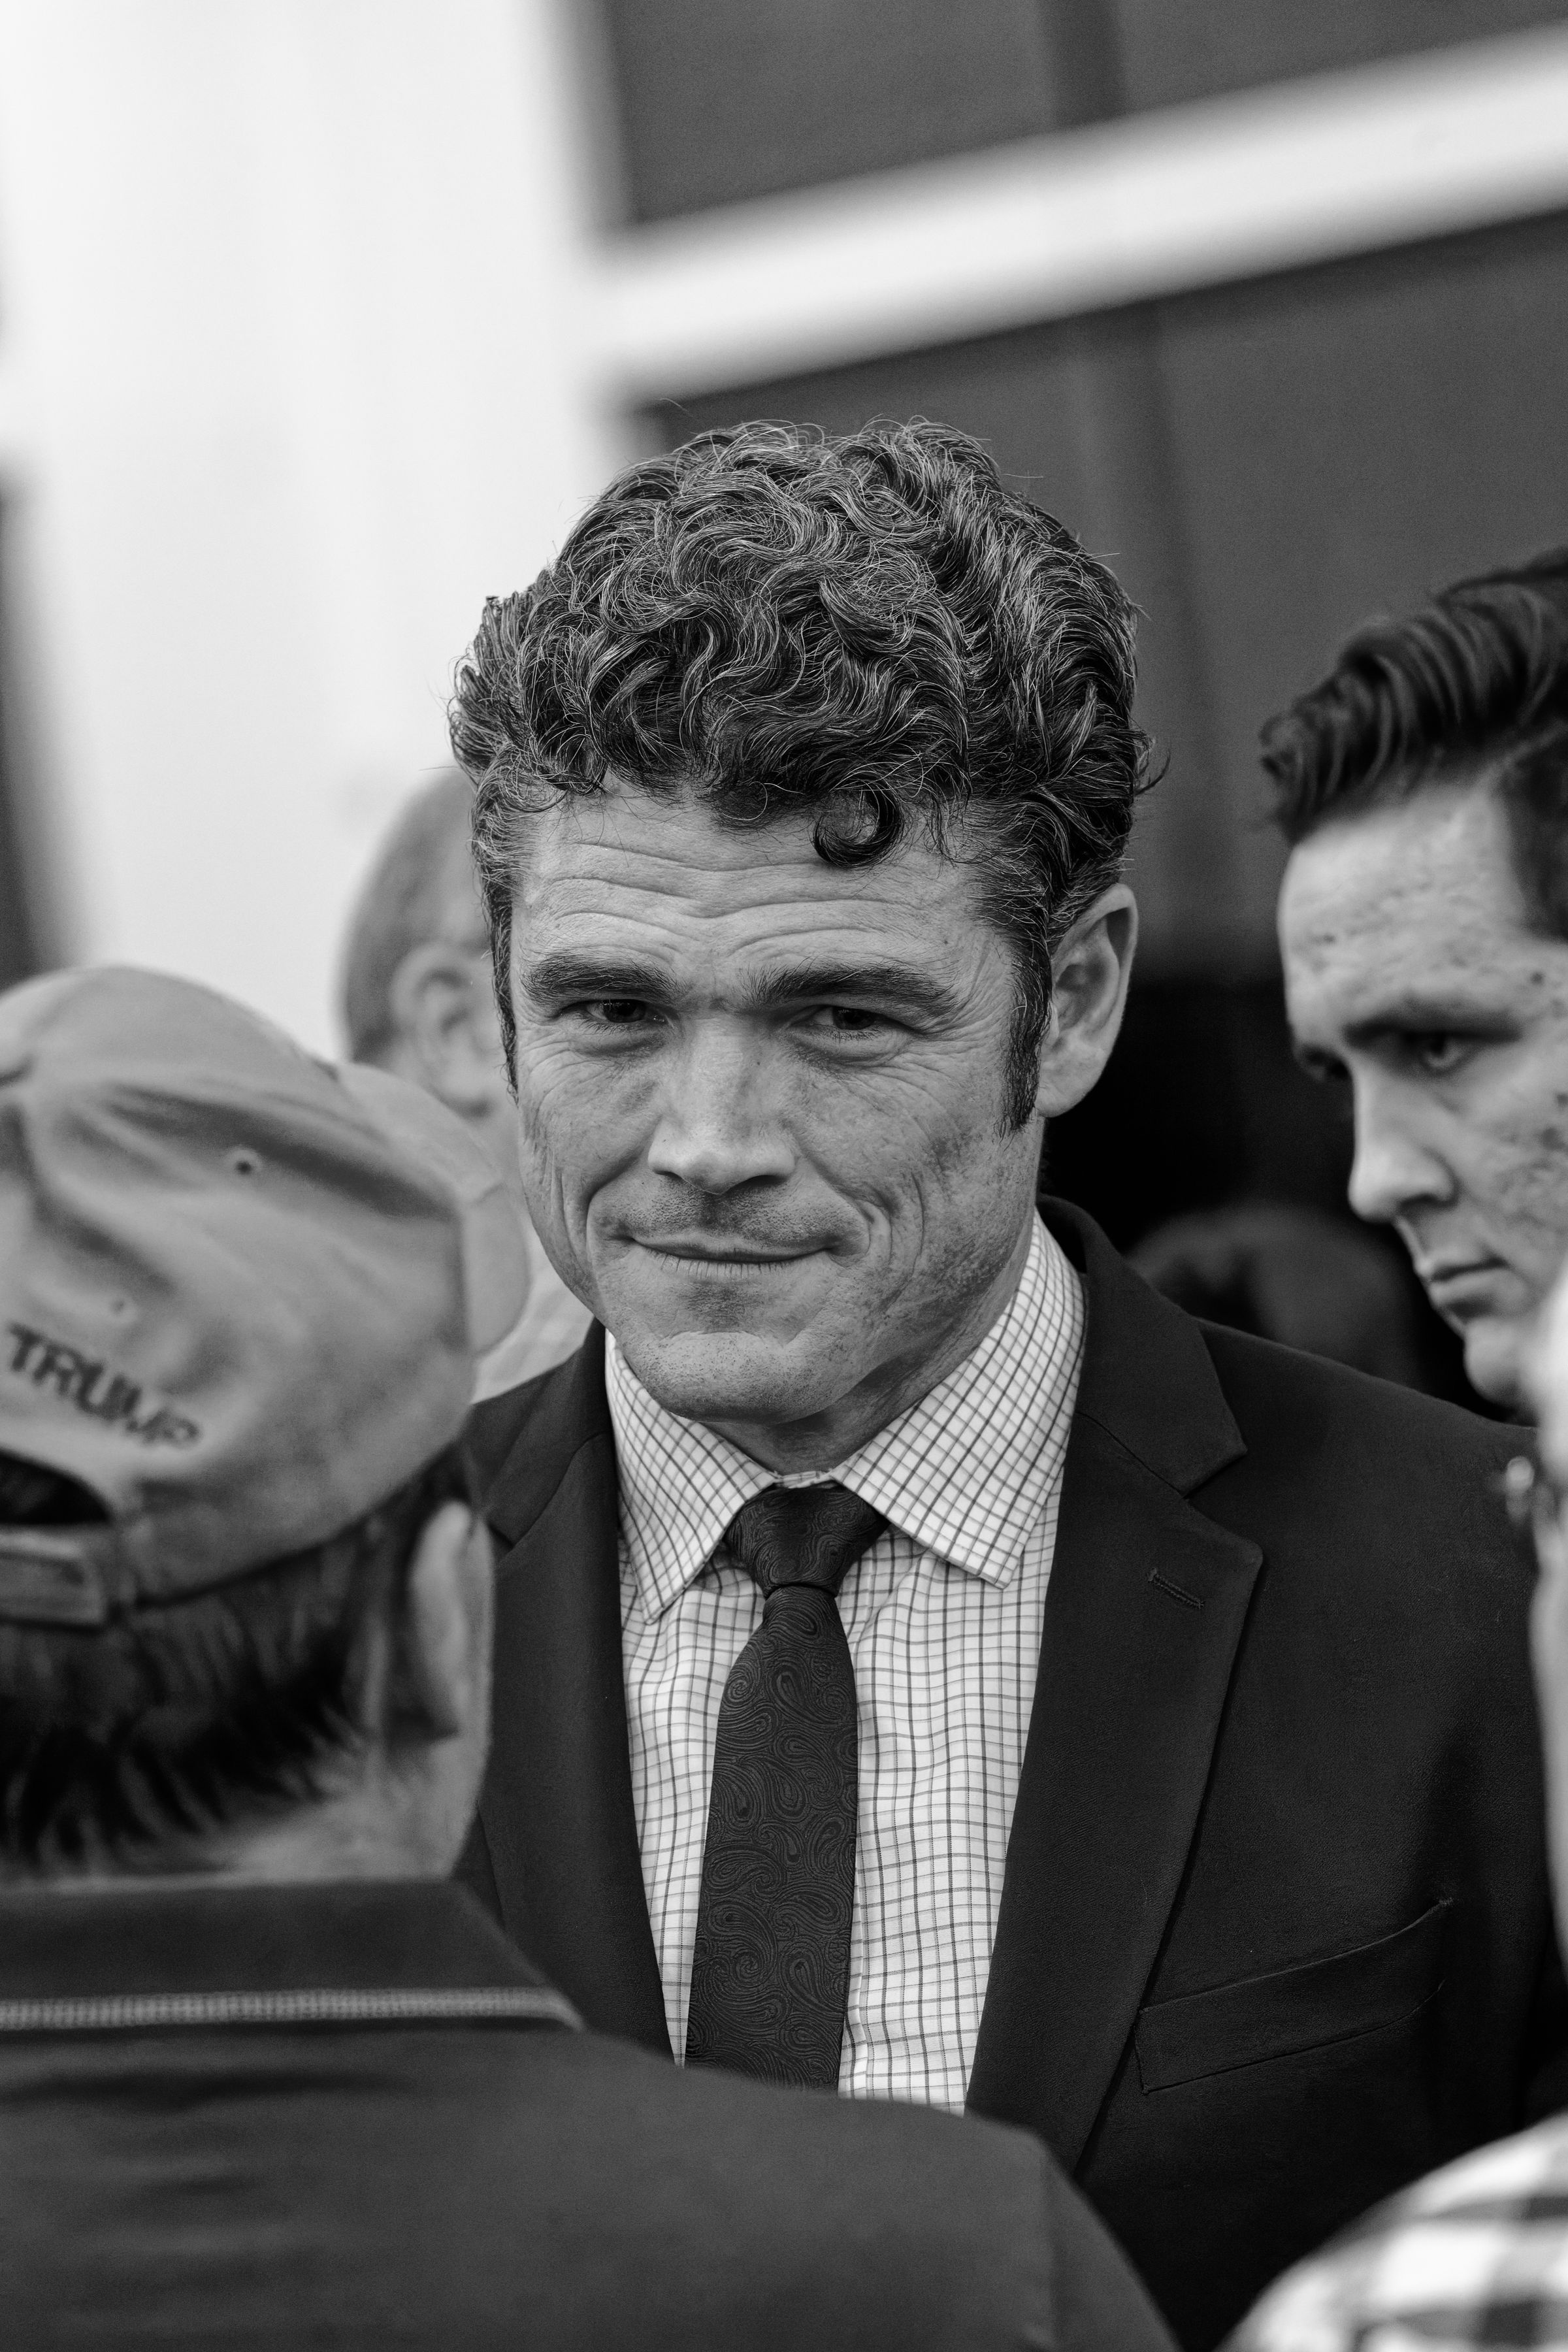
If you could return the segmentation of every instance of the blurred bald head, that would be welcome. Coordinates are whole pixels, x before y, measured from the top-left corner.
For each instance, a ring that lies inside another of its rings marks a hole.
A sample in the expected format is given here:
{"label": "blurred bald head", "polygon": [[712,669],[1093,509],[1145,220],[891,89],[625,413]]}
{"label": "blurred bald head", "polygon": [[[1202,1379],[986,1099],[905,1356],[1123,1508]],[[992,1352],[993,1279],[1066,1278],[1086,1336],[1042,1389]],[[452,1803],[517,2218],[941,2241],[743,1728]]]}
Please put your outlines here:
{"label": "blurred bald head", "polygon": [[392,826],[363,886],[350,922],[342,966],[342,1011],[351,1058],[382,1066],[423,1087],[468,1122],[514,1186],[518,1182],[512,1114],[489,979],[487,932],[469,853],[472,789],[459,770],[445,770],[411,797]]}
{"label": "blurred bald head", "polygon": [[398,971],[411,951],[435,941],[482,950],[486,940],[483,916],[475,888],[468,844],[472,793],[465,776],[454,769],[445,771],[407,800],[382,845],[355,903],[345,944],[342,975],[342,1013],[350,1055],[356,1061],[382,1064],[395,1045],[399,1024],[393,997]]}

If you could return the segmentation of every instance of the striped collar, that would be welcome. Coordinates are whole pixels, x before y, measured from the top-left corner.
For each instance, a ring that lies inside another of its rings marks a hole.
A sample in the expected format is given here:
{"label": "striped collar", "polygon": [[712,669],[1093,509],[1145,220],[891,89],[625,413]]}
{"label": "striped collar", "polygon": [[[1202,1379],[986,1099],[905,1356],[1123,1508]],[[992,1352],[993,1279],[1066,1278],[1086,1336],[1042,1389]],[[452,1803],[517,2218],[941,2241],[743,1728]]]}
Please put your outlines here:
{"label": "striped collar", "polygon": [[[1023,1275],[1009,1304],[967,1358],[931,1391],[837,1466],[831,1475],[877,1508],[921,1550],[997,1586],[1015,1574],[1025,1539],[1041,1514],[1064,1457],[1083,1348],[1085,1314],[1081,1280],[1037,1216]],[[611,1337],[605,1353],[606,1390],[619,1462],[621,1536],[646,1617],[660,1614],[701,1574],[737,1510],[770,1486],[816,1483],[823,1474],[777,1477],[710,1428],[668,1412],[638,1381]]]}
{"label": "striped collar", "polygon": [[575,2011],[508,1941],[464,1887],[440,1880],[251,1882],[214,1874],[201,1881],[149,1874],[84,1888],[31,1884],[0,1887],[0,2032],[193,2025],[498,2021],[575,2024]]}

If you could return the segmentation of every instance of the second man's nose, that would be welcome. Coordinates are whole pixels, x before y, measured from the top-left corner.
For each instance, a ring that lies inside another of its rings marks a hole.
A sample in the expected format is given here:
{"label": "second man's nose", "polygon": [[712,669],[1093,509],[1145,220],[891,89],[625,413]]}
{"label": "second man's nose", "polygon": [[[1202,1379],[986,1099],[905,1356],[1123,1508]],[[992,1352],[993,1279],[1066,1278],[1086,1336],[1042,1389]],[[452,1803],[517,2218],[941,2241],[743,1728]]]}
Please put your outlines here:
{"label": "second man's nose", "polygon": [[1370,1222],[1390,1223],[1408,1208],[1422,1202],[1441,1202],[1452,1196],[1452,1178],[1443,1159],[1424,1132],[1420,1104],[1382,1087],[1357,1086],[1354,1110],[1354,1154],[1347,1197],[1356,1214]]}

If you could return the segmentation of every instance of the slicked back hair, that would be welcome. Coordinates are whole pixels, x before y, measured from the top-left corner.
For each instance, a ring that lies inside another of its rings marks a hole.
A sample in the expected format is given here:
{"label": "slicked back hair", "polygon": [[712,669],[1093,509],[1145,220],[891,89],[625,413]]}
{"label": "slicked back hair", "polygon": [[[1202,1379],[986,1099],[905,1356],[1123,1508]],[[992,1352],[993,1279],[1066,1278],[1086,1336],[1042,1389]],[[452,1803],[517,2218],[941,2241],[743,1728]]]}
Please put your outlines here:
{"label": "slicked back hair", "polygon": [[1292,845],[1328,821],[1405,798],[1430,785],[1484,781],[1498,792],[1509,820],[1515,866],[1531,922],[1543,931],[1568,936],[1568,549],[1560,547],[1515,568],[1458,582],[1405,618],[1373,620],[1350,637],[1326,677],[1264,727],[1261,741],[1275,818]]}
{"label": "slicked back hair", "polygon": [[[144,1607],[102,1629],[0,1622],[0,1859],[14,1871],[63,1875],[81,1867],[163,1868],[227,1828],[282,1814],[327,1794],[336,1769],[363,1748],[366,1678],[375,1634],[385,1632],[393,1667],[388,1709],[395,1720],[407,1572],[422,1529],[447,1500],[470,1501],[462,1456],[449,1448],[366,1517],[319,1546],[183,1601]],[[99,1500],[73,1479],[0,1454],[0,1525],[60,1527],[103,1519]]]}
{"label": "slicked back hair", "polygon": [[443,937],[450,920],[451,887],[459,855],[466,853],[473,798],[472,788],[461,772],[447,770],[412,795],[397,815],[361,888],[350,922],[342,962],[342,1013],[350,1057],[361,1063],[384,1061],[395,1040],[391,988],[398,968],[411,950]]}
{"label": "slicked back hair", "polygon": [[1035,1104],[1037,1052],[1050,1010],[1051,951],[1079,915],[1120,875],[1148,746],[1133,721],[1133,610],[1116,582],[1060,522],[1005,488],[991,457],[970,437],[933,424],[876,422],[843,439],[789,424],[754,423],[703,436],[619,476],[590,508],[531,589],[490,601],[459,672],[451,716],[453,751],[477,787],[474,835],[509,1067],[516,1055],[509,981],[510,919],[527,817],[562,795],[600,793],[612,776],[661,796],[696,789],[721,822],[744,828],[799,811],[811,814],[817,854],[837,867],[873,862],[917,831],[951,855],[962,824],[989,921],[1012,947],[1019,980],[1007,1076],[1006,1118],[1021,1127]]}

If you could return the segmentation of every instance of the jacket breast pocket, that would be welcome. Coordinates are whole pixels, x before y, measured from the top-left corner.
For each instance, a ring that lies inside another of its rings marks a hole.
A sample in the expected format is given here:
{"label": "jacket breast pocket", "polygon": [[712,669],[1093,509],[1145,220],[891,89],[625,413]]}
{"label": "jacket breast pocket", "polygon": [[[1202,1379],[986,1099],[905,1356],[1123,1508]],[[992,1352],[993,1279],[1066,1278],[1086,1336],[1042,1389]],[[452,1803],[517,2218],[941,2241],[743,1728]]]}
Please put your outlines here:
{"label": "jacket breast pocket", "polygon": [[1411,2018],[1433,1998],[1442,1985],[1444,1931],[1450,1901],[1443,1899],[1405,1927],[1367,1944],[1310,1962],[1150,2005],[1138,2013],[1135,2047],[1142,2088],[1148,2093],[1367,2034]]}

